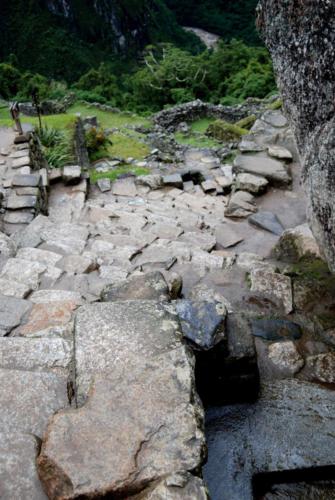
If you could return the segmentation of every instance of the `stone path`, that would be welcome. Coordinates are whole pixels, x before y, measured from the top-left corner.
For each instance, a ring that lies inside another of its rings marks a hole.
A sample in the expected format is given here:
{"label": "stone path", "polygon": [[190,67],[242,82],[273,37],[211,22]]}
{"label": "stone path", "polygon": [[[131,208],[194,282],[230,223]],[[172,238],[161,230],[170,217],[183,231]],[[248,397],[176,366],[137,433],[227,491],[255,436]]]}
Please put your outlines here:
{"label": "stone path", "polygon": [[[36,470],[50,499],[109,494],[137,498],[180,498],[205,499],[207,494],[199,473],[204,460],[203,410],[195,391],[194,362],[205,367],[209,381],[205,390],[215,395],[220,378],[223,394],[228,387],[256,388],[259,368],[262,381],[285,391],[285,380],[308,393],[311,380],[331,384],[332,349],[292,323],[300,315],[292,276],[284,272],[287,265],[280,260],[293,237],[303,255],[320,256],[314,241],[305,225],[304,200],[298,180],[300,171],[297,162],[287,164],[288,157],[295,154],[285,120],[280,113],[267,113],[243,140],[234,165],[226,165],[212,151],[186,150],[183,163],[162,176],[158,167],[149,177],[119,179],[110,186],[90,186],[76,166],[49,173],[48,216],[40,214],[11,236],[0,233],[0,375],[4,381],[0,395],[4,418],[0,434],[0,497],[4,499],[45,498]],[[217,422],[209,434],[210,453],[207,477],[213,498],[220,498],[222,484],[213,471],[227,466],[212,451],[226,432]],[[266,174],[264,178],[254,171],[255,157],[263,170],[271,170],[273,156],[286,176],[293,176],[292,189]],[[22,150],[20,145],[4,156],[6,172],[11,172],[13,156]],[[244,471],[250,488],[250,475],[264,469],[261,461],[258,467]],[[278,242],[276,258],[269,258],[269,253]],[[183,337],[190,340],[195,353],[185,344]],[[243,446],[247,446],[243,432],[239,437]],[[198,389],[205,401],[207,395],[199,385]],[[216,356],[224,344],[225,355]],[[302,417],[307,430],[310,421]],[[257,156],[247,159],[256,148]],[[297,231],[284,231],[299,225]]]}

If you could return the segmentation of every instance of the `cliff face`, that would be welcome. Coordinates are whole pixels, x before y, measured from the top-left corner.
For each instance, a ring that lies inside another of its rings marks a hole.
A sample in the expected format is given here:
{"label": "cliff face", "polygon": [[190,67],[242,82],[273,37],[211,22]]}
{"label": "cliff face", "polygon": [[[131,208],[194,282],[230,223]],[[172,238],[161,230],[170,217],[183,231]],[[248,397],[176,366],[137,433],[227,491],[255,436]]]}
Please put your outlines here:
{"label": "cliff face", "polygon": [[310,224],[316,238],[323,250],[331,269],[335,272],[335,81],[334,77],[335,57],[335,4],[333,0],[261,0],[258,7],[258,26],[272,55],[279,86],[283,97],[285,109],[293,127],[304,166],[304,181],[309,201],[308,214]]}

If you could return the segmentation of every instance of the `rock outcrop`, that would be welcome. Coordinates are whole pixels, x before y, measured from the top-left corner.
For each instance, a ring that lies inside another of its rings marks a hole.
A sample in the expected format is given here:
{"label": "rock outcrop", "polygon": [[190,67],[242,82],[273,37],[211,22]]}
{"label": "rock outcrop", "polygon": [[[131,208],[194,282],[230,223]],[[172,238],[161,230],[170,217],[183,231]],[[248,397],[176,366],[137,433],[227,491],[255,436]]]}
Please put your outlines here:
{"label": "rock outcrop", "polygon": [[323,249],[331,270],[335,271],[335,202],[334,197],[335,175],[334,162],[335,140],[335,119],[334,115],[335,89],[333,74],[335,59],[334,45],[335,41],[335,3],[328,0],[318,0],[310,1],[304,0],[289,2],[285,0],[261,0],[258,9],[258,26],[272,55],[280,89],[283,97],[286,112],[291,122],[304,165],[303,177],[308,195],[308,210],[309,220],[313,233]]}

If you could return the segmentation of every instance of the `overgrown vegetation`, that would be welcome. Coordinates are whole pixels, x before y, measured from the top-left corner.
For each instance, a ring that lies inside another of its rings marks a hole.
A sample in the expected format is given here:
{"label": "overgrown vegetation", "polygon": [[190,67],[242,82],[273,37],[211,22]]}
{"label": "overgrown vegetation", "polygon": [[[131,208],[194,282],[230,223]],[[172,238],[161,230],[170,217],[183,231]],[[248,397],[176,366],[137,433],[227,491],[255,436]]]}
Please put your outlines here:
{"label": "overgrown vegetation", "polygon": [[44,155],[50,167],[55,168],[59,168],[72,163],[73,159],[70,130],[64,131],[46,126],[36,129],[42,146]]}
{"label": "overgrown vegetation", "polygon": [[238,103],[249,97],[263,98],[276,89],[270,58],[264,47],[249,47],[240,41],[234,40],[228,43],[222,43],[216,51],[206,51],[195,55],[169,44],[147,47],[144,53],[142,62],[139,67],[130,74],[125,74],[118,77],[114,74],[112,65],[103,62],[98,68],[92,68],[71,85],[50,80],[43,76],[20,71],[16,66],[7,62],[0,64],[0,96],[6,99],[30,100],[32,89],[36,89],[41,99],[62,99],[71,91],[75,93],[78,99],[105,104],[142,113],[148,113],[159,110],[166,106],[182,103],[198,98],[212,103],[233,104]]}

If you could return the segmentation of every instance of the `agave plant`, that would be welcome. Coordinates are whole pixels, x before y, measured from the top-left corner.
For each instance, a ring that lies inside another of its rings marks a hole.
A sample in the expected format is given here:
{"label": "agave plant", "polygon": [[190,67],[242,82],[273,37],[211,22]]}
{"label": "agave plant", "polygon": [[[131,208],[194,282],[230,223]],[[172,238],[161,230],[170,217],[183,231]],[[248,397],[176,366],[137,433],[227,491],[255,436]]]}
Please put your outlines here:
{"label": "agave plant", "polygon": [[59,168],[64,166],[73,162],[73,157],[72,153],[69,139],[67,135],[63,131],[50,127],[44,127],[38,129],[38,135],[42,145],[44,154],[50,168]]}

